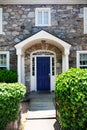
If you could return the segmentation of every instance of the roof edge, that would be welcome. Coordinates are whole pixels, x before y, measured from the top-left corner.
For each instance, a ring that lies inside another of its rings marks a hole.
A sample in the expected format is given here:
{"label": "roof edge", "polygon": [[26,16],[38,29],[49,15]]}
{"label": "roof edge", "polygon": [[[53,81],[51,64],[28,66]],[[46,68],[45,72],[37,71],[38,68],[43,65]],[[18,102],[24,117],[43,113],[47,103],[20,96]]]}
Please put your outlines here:
{"label": "roof edge", "polygon": [[87,4],[87,0],[53,0],[55,1],[51,0],[40,0],[42,1],[36,0],[31,1],[33,0],[20,0],[22,1],[18,0],[0,0],[0,5],[3,4],[1,5],[14,4],[22,4],[20,5],[24,4],[22,5],[28,4],[32,5],[39,4],[54,4],[52,5],[57,4],[63,4],[61,5],[65,4],[69,5],[70,4]]}

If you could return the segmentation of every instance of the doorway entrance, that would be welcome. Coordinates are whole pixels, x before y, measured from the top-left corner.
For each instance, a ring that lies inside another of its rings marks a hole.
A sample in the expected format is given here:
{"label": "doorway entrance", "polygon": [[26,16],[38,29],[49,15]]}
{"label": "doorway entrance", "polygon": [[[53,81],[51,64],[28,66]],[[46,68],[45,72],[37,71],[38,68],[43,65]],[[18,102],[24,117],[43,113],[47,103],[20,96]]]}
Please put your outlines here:
{"label": "doorway entrance", "polygon": [[37,91],[50,91],[50,57],[37,57]]}

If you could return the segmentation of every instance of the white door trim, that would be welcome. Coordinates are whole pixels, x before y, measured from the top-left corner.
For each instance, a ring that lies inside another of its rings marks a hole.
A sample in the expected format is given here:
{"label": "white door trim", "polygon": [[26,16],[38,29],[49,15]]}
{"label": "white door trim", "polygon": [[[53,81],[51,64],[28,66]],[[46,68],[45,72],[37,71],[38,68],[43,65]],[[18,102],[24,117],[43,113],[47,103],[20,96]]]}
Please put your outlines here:
{"label": "white door trim", "polygon": [[[54,52],[47,50],[38,50],[33,52],[32,52],[30,56],[30,91],[37,91],[37,76],[36,78],[37,73],[36,62],[37,57],[50,57],[50,91],[53,91],[55,88],[55,84],[56,70],[56,54]],[[55,65],[54,70],[54,75],[52,75],[52,56],[54,59],[54,67]],[[47,54],[40,54],[42,55],[38,54],[39,53],[43,52],[41,53],[46,52],[50,54],[45,55]],[[35,68],[33,68],[35,72],[34,71],[34,75],[33,76],[32,66]],[[32,60],[34,57],[34,62],[35,62],[33,66]],[[37,53],[36,55],[33,54]],[[51,55],[52,54],[54,55]]]}

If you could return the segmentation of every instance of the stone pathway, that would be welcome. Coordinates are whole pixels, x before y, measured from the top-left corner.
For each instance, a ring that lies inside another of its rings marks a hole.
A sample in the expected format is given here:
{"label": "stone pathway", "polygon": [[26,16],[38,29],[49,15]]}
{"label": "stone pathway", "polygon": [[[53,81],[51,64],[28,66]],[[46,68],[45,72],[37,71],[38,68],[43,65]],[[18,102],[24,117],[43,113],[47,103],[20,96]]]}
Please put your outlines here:
{"label": "stone pathway", "polygon": [[55,98],[54,93],[49,94],[45,94],[41,93],[42,94],[35,93],[31,93],[30,96],[30,102],[29,104],[27,113],[25,114],[26,120],[24,121],[24,125],[22,129],[23,130],[60,130],[58,124],[56,120],[55,102]]}

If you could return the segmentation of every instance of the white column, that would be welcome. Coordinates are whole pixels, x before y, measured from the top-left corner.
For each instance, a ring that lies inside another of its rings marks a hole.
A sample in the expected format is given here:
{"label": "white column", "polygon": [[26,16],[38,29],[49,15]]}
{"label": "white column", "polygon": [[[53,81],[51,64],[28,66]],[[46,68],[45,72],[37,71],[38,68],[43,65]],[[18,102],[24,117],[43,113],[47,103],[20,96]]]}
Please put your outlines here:
{"label": "white column", "polygon": [[20,82],[22,82],[21,76],[22,72],[21,73],[22,63],[22,59],[20,54],[17,55],[18,59],[18,82],[22,83]]}
{"label": "white column", "polygon": [[70,53],[69,48],[65,48],[64,52],[62,56],[62,72],[67,71],[65,70],[69,69],[69,51]]}
{"label": "white column", "polygon": [[65,70],[65,55],[62,55],[62,72],[66,71]]}
{"label": "white column", "polygon": [[65,70],[69,69],[69,58],[67,53],[65,56],[65,66],[66,66]]}
{"label": "white column", "polygon": [[21,84],[22,82],[25,86],[25,68],[24,59],[24,55],[22,55],[22,62],[21,67],[22,68],[21,71],[22,69],[21,75],[22,79]]}

